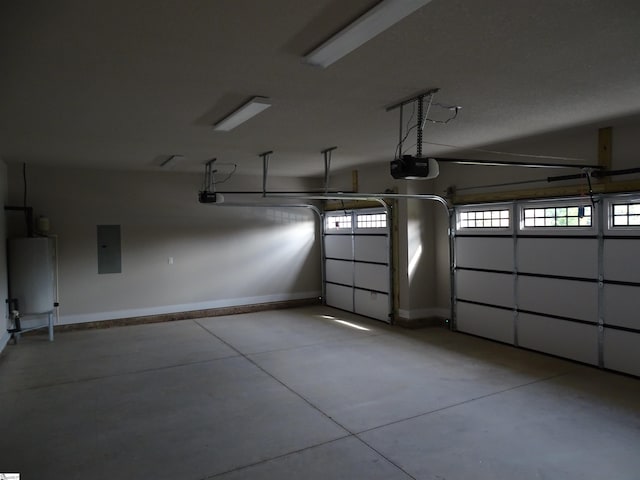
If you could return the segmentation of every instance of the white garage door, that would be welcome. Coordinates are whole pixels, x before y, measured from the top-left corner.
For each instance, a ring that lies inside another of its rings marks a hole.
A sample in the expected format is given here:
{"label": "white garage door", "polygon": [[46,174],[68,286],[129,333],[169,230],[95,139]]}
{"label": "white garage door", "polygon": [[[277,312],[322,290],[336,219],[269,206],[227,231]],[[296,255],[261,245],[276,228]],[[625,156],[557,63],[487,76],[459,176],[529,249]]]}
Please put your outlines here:
{"label": "white garage door", "polygon": [[640,376],[640,272],[640,197],[627,195],[612,195],[594,198],[595,204],[588,197],[556,200],[456,207],[454,284],[455,288],[455,327],[461,331],[630,374]]}
{"label": "white garage door", "polygon": [[384,209],[363,209],[350,211],[328,212],[325,217],[324,229],[325,283],[325,301],[327,305],[390,323],[391,302],[390,287],[390,241],[389,236],[390,222]]}

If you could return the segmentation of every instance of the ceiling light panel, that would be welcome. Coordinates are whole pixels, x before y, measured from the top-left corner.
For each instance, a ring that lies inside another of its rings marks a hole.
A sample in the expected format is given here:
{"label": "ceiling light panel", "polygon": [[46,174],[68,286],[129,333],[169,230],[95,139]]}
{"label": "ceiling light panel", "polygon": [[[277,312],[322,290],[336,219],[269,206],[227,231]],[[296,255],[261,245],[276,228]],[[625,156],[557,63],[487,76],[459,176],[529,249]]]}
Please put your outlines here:
{"label": "ceiling light panel", "polygon": [[309,64],[325,68],[340,59],[423,6],[427,4],[432,0],[384,0],[356,20],[306,56],[305,61]]}
{"label": "ceiling light panel", "polygon": [[229,131],[260,113],[271,106],[271,104],[265,102],[266,97],[253,97],[251,100],[243,105],[238,109],[217,123],[215,125],[214,130],[219,131]]}

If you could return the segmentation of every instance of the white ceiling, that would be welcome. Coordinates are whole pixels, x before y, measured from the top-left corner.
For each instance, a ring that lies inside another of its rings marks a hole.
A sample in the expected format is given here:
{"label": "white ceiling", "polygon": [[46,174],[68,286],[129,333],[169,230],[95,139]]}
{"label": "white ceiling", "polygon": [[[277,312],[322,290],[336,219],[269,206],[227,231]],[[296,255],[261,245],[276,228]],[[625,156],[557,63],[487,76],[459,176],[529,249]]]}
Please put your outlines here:
{"label": "white ceiling", "polygon": [[[424,139],[428,141],[465,147],[490,145],[561,129],[598,125],[640,114],[640,1],[628,0],[435,0],[325,70],[302,63],[302,56],[376,3],[372,0],[37,0],[1,2],[0,16],[0,154],[6,162],[143,170],[152,170],[171,153],[188,157],[181,167],[200,170],[203,162],[213,157],[238,164],[240,173],[261,172],[260,151],[273,150],[270,173],[289,175],[318,175],[323,169],[321,149],[336,145],[332,166],[336,169],[392,160],[398,137],[398,111],[387,113],[384,107],[431,87],[441,88],[435,101],[463,106],[457,119],[446,125],[428,124]],[[253,95],[269,96],[274,106],[231,132],[214,132],[212,125]],[[424,153],[458,157],[465,152],[425,144]],[[447,111],[432,111],[433,117],[446,118]]]}

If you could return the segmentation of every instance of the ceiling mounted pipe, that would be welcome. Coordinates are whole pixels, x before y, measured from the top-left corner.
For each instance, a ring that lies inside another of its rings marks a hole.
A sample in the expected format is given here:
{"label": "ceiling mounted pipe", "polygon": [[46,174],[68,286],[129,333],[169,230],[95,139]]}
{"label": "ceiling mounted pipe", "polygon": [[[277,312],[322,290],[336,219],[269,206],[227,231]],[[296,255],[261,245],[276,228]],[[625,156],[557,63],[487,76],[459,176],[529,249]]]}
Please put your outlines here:
{"label": "ceiling mounted pipe", "polygon": [[347,199],[352,200],[375,201],[385,206],[387,205],[384,199],[410,199],[435,201],[443,205],[448,210],[452,207],[447,200],[441,196],[430,194],[408,194],[386,193],[345,193],[321,195],[297,195],[270,193],[266,197],[283,198],[294,198],[302,200],[342,200]]}
{"label": "ceiling mounted pipe", "polygon": [[558,163],[536,162],[511,162],[507,161],[485,160],[464,159],[437,157],[430,157],[440,163],[454,163],[466,165],[502,166],[511,167],[538,168],[561,168],[565,169],[569,168],[582,169],[586,168],[597,169],[601,169],[604,167],[596,165],[574,164]]}

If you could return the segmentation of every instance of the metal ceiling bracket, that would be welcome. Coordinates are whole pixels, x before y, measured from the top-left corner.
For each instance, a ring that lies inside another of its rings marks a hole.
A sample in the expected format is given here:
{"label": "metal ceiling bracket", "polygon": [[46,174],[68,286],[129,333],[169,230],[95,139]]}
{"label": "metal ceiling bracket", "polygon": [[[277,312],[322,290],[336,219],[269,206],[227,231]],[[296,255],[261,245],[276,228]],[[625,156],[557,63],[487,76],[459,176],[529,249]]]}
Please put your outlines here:
{"label": "metal ceiling bracket", "polygon": [[213,165],[217,160],[217,158],[213,158],[205,163],[205,177],[204,181],[203,190],[207,192],[213,192],[215,187],[214,180],[214,174],[218,171],[213,169]]}
{"label": "metal ceiling bracket", "polygon": [[269,158],[273,151],[269,151],[259,154],[263,161],[263,169],[262,196],[266,198],[266,193],[267,181],[269,162]]}
{"label": "metal ceiling bracket", "polygon": [[390,106],[386,107],[387,112],[391,111],[395,109],[411,103],[421,98],[434,95],[441,90],[438,88],[433,88],[424,91],[420,93]]}
{"label": "metal ceiling bracket", "polygon": [[[439,91],[439,88],[433,88],[420,93],[386,108],[387,113],[388,112],[396,108],[400,108],[399,123],[399,139],[397,148],[398,152],[398,158],[402,158],[402,147],[405,139],[404,135],[403,114],[403,109],[404,105],[415,102],[418,104],[417,113],[417,130],[416,134],[417,138],[416,144],[417,150],[416,156],[419,158],[422,157],[422,140],[423,132],[427,117],[433,100],[433,96]],[[424,111],[424,101],[425,97],[429,97],[430,99],[426,115]]]}
{"label": "metal ceiling bracket", "polygon": [[337,150],[337,145],[332,147],[328,148],[321,151],[324,157],[324,191],[327,195],[329,188],[329,183],[332,151]]}

